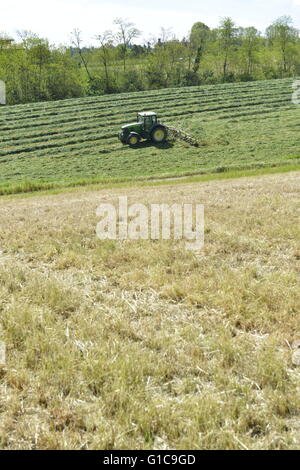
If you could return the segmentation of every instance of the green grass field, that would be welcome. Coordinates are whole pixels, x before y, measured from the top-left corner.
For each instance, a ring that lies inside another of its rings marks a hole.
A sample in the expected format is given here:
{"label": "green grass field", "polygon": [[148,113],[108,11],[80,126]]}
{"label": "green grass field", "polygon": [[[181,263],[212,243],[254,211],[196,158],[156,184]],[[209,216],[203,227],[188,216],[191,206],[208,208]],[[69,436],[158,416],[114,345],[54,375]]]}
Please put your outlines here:
{"label": "green grass field", "polygon": [[[130,179],[154,177],[165,174],[171,175],[219,171],[284,165],[298,163],[300,114],[299,108],[292,104],[292,79],[172,89],[59,101],[7,107],[0,109],[0,194],[19,191],[50,182],[61,185],[85,181],[122,181]],[[182,128],[198,137],[203,144],[199,149],[177,141],[158,146],[143,144],[137,149],[124,148],[116,138],[120,126],[135,119],[136,111],[155,110],[163,122]]]}

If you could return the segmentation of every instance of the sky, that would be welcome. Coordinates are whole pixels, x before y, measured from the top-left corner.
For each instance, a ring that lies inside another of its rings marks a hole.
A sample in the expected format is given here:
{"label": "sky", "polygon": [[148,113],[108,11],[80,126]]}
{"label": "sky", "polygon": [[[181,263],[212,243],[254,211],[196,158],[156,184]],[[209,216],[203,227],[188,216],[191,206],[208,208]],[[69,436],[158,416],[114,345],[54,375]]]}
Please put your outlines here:
{"label": "sky", "polygon": [[300,29],[300,0],[176,0],[49,0],[0,0],[0,32],[5,32],[16,38],[18,30],[29,30],[37,34],[41,37],[48,38],[52,44],[70,45],[70,32],[75,28],[82,30],[82,38],[86,46],[95,44],[94,36],[108,29],[113,29],[113,20],[119,16],[135,24],[142,34],[138,42],[143,43],[152,38],[160,37],[161,27],[172,30],[177,37],[181,38],[187,35],[194,22],[201,21],[212,27],[217,27],[222,17],[231,16],[238,26],[254,26],[262,32],[277,18],[283,15],[290,15],[294,21],[294,25]]}

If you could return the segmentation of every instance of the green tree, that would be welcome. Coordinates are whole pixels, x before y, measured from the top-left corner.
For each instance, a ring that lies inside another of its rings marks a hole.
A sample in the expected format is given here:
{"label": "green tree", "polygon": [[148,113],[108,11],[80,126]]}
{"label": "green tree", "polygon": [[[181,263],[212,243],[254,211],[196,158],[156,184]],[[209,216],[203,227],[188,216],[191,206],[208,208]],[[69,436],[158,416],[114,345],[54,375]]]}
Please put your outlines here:
{"label": "green tree", "polygon": [[168,65],[169,59],[168,51],[158,43],[157,43],[152,52],[148,55],[144,70],[146,78],[148,88],[153,89],[168,87],[169,79]]}
{"label": "green tree", "polygon": [[292,47],[296,42],[299,37],[299,31],[293,27],[293,21],[291,17],[287,16],[282,16],[275,21],[268,27],[266,31],[267,37],[271,44],[275,45],[280,50],[282,62],[282,71],[285,75],[291,66],[293,51]]}
{"label": "green tree", "polygon": [[237,45],[238,35],[238,29],[232,19],[228,17],[222,19],[219,27],[217,31],[218,38],[220,50],[221,55],[223,59],[223,63],[222,67],[223,71],[223,80],[226,80],[227,75],[228,71],[228,67],[229,59],[232,53],[235,49]]}
{"label": "green tree", "polygon": [[[190,33],[190,49],[192,53],[190,56],[190,58],[193,53],[194,58],[193,73],[197,73],[200,67],[201,62],[205,52],[206,51],[210,36],[210,28],[205,24],[201,22],[196,22],[193,26]],[[189,59],[189,71],[191,65]]]}
{"label": "green tree", "polygon": [[49,47],[48,41],[43,39],[37,39],[33,38],[31,42],[29,50],[28,55],[30,62],[38,68],[38,98],[40,99],[47,98],[47,94],[43,86],[43,76],[44,68],[50,63],[51,57],[51,53]]}
{"label": "green tree", "polygon": [[47,78],[48,69],[51,62],[51,49],[47,39],[39,38],[39,36],[32,32],[27,30],[18,31],[18,35],[21,40],[21,44],[17,45],[19,53],[18,57],[15,56],[14,65],[17,69],[19,81],[19,92],[22,102],[38,101],[41,100],[49,99],[46,82]]}
{"label": "green tree", "polygon": [[249,78],[252,73],[255,60],[255,55],[258,51],[261,43],[260,39],[261,39],[259,31],[254,27],[240,28],[241,50],[241,57],[242,65],[245,64],[245,70],[244,72]]}
{"label": "green tree", "polygon": [[87,88],[87,79],[86,74],[78,73],[78,68],[76,62],[72,58],[67,48],[62,47],[56,49],[52,52],[51,63],[50,67],[48,67],[47,78],[47,88],[50,100],[55,100],[85,96]]}
{"label": "green tree", "polygon": [[113,33],[110,31],[105,31],[105,32],[96,36],[96,39],[99,41],[100,45],[99,53],[101,62],[104,68],[105,78],[105,90],[108,94],[111,90],[110,78],[109,71],[109,65],[112,57],[113,45],[114,38],[113,37]]}
{"label": "green tree", "polygon": [[120,45],[123,64],[123,71],[126,72],[126,60],[129,48],[131,44],[132,39],[136,38],[136,37],[140,36],[141,32],[136,28],[134,24],[125,20],[121,18],[116,18],[113,23],[119,28],[115,36],[117,43]]}
{"label": "green tree", "polygon": [[85,57],[84,50],[83,52],[82,44],[81,31],[78,29],[74,29],[72,33],[71,34],[71,38],[73,46],[77,49],[78,53],[83,64],[88,77],[90,81],[94,80],[89,70],[88,63]]}

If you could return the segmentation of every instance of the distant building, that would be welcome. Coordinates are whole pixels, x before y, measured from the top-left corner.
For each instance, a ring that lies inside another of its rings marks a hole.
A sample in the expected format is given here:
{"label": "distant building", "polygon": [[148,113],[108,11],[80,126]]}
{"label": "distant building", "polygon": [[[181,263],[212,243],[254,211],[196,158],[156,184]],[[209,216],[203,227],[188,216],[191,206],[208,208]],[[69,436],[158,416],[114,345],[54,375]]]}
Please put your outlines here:
{"label": "distant building", "polygon": [[0,38],[0,49],[8,48],[13,45],[14,39],[10,38],[9,38]]}

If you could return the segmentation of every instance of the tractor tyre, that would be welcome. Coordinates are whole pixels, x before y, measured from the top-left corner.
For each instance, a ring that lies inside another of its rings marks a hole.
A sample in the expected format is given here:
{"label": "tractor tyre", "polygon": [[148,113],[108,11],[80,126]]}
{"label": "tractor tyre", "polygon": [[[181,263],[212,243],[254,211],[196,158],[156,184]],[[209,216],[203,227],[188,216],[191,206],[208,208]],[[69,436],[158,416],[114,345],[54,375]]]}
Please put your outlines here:
{"label": "tractor tyre", "polygon": [[130,147],[134,147],[138,145],[140,141],[140,137],[139,134],[133,132],[131,133],[130,133],[128,137],[127,142]]}
{"label": "tractor tyre", "polygon": [[167,134],[168,135],[166,127],[165,127],[161,125],[157,125],[151,132],[151,140],[155,143],[157,144],[165,142],[167,138]]}

